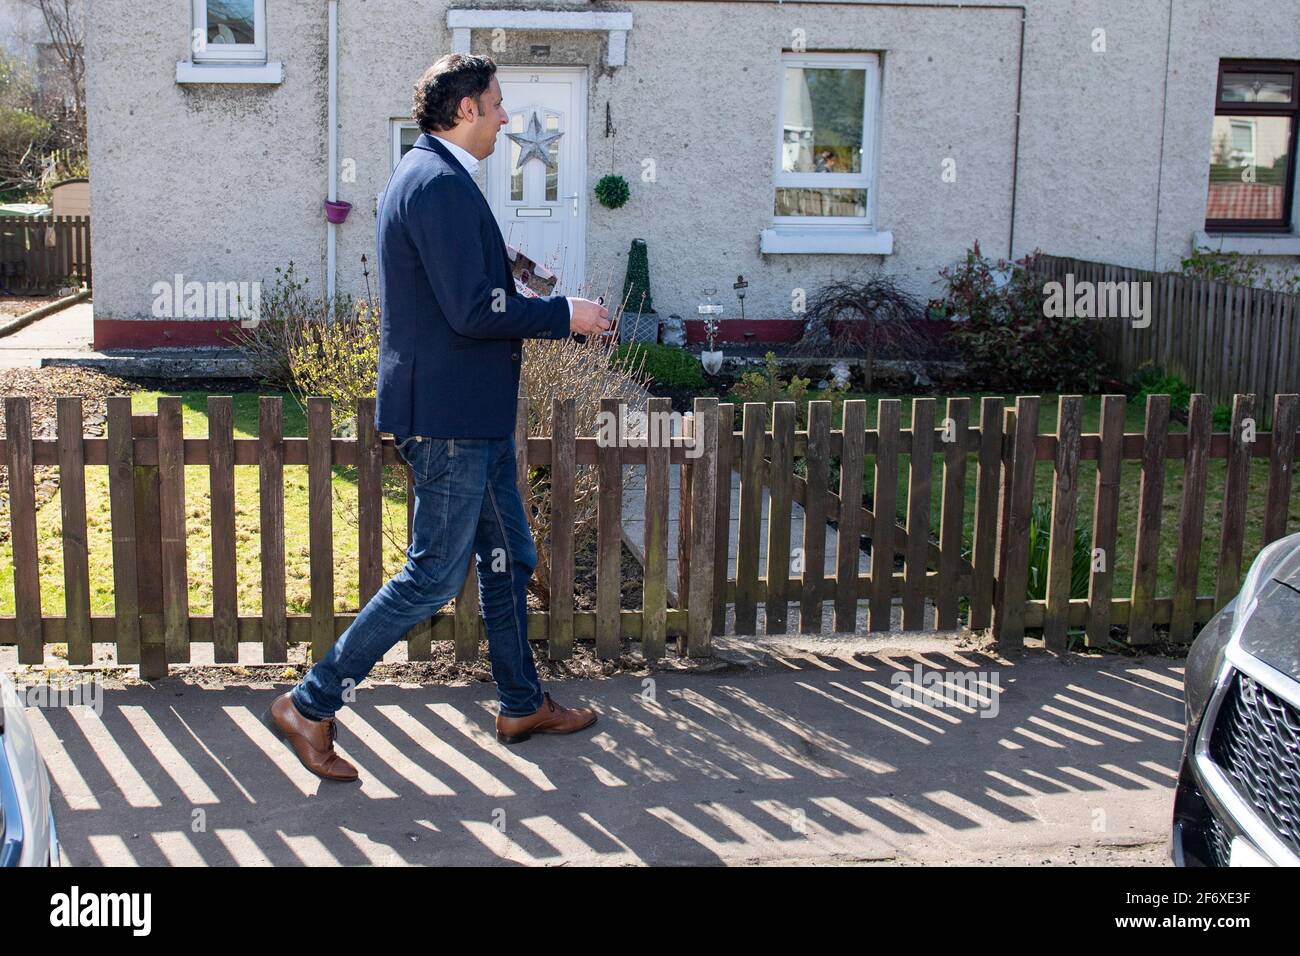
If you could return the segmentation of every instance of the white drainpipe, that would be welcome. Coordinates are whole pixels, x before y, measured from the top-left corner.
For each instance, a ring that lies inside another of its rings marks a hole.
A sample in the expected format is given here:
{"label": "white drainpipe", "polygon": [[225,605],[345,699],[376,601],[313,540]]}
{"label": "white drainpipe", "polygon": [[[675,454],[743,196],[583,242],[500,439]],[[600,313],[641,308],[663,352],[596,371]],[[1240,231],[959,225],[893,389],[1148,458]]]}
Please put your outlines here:
{"label": "white drainpipe", "polygon": [[[338,133],[337,128],[338,68],[337,59],[338,37],[338,0],[328,0],[328,200],[337,200],[337,161]],[[327,262],[326,291],[331,307],[336,287],[336,264],[337,224],[327,222]]]}

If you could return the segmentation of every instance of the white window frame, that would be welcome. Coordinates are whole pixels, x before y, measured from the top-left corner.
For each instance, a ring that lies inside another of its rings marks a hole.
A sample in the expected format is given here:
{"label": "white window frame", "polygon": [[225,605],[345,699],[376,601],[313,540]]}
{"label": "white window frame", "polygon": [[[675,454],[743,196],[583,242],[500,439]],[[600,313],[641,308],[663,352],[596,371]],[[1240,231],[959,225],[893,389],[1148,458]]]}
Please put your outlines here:
{"label": "white window frame", "polygon": [[[770,211],[770,227],[762,232],[760,246],[762,252],[892,254],[892,233],[878,231],[876,227],[876,194],[875,175],[878,144],[878,118],[880,79],[880,56],[875,53],[792,53],[783,51],[780,55],[777,74],[772,186],[769,195],[770,209],[774,209],[777,188],[866,189],[865,216],[780,216]],[[787,172],[783,169],[785,120],[784,114],[786,70],[793,67],[812,68],[861,69],[865,72],[862,129],[863,133],[861,170],[857,173]]]}
{"label": "white window frame", "polygon": [[401,134],[403,130],[408,129],[419,130],[418,124],[411,120],[393,119],[390,122],[391,152],[391,160],[390,173],[395,170],[401,158]]}
{"label": "white window frame", "polygon": [[[772,216],[774,224],[783,225],[811,224],[846,224],[870,227],[873,223],[875,118],[878,83],[878,57],[874,54],[799,53],[782,55],[779,76],[780,97],[777,110],[777,125],[774,165],[773,203],[776,188],[865,189],[867,193],[867,208],[865,217]],[[795,173],[783,171],[785,118],[783,114],[786,71],[791,68],[808,68],[861,69],[865,72],[862,157],[862,170],[858,173],[822,172]]]}
{"label": "white window frame", "polygon": [[265,63],[267,58],[265,0],[253,0],[255,42],[251,44],[210,44],[206,42],[208,0],[192,0],[193,20],[191,39],[191,54],[193,63],[229,63],[242,64]]}

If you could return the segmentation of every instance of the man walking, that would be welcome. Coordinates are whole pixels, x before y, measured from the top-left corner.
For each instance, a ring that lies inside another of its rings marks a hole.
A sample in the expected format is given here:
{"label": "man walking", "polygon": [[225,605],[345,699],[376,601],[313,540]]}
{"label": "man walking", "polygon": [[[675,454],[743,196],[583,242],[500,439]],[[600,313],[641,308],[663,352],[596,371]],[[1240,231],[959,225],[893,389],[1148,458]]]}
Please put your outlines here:
{"label": "man walking", "polygon": [[336,714],[353,688],[412,626],[430,617],[462,590],[470,554],[475,554],[492,671],[501,704],[495,726],[499,741],[516,744],[534,733],[572,733],[596,722],[592,709],[561,707],[541,688],[527,636],[526,591],[538,559],[515,480],[514,422],[524,339],[599,334],[610,327],[605,307],[582,298],[518,296],[500,229],[471,174],[494,149],[498,130],[508,122],[492,58],[451,53],[440,58],[416,83],[412,115],[423,133],[395,169],[377,211],[381,323],[376,426],[394,435],[398,453],[413,471],[415,501],[412,535],[404,568],[375,594],[332,648],[291,691],[275,699],[265,719],[309,770],[328,780],[356,780],[357,769],[335,752]]}

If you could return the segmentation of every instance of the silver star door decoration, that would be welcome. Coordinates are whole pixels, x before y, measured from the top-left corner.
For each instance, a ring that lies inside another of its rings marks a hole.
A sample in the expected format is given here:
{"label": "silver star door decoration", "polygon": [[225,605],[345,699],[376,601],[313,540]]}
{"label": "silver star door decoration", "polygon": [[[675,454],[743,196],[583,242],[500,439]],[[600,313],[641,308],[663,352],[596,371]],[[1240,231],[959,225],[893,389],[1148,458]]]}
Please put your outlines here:
{"label": "silver star door decoration", "polygon": [[562,136],[564,132],[544,133],[538,114],[534,110],[524,133],[506,133],[508,137],[522,149],[515,169],[520,169],[530,159],[534,157],[543,161],[546,166],[553,168],[555,164],[549,156],[548,147]]}

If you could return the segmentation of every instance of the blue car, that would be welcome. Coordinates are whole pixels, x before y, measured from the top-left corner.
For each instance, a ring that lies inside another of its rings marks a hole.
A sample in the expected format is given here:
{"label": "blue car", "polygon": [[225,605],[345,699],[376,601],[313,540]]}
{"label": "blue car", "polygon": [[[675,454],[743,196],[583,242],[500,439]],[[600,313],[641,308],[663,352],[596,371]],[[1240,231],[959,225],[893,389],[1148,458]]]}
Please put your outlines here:
{"label": "blue car", "polygon": [[22,703],[11,681],[0,673],[0,867],[60,865],[60,854],[50,797],[51,791],[47,768],[38,750]]}
{"label": "blue car", "polygon": [[1176,866],[1300,866],[1300,533],[1270,543],[1253,562],[1241,591],[1203,629],[1191,646],[1185,669],[1186,732],[1175,801],[1170,850]]}

